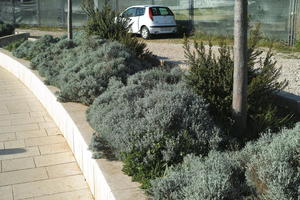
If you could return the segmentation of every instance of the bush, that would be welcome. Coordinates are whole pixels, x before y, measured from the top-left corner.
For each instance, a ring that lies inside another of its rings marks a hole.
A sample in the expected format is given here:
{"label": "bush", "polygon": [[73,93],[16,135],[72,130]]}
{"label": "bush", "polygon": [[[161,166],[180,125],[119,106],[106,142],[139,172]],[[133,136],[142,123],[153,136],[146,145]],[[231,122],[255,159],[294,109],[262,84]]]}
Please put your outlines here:
{"label": "bush", "polygon": [[14,41],[9,44],[3,48],[5,48],[5,49],[12,52],[13,51],[17,49],[25,40],[24,39],[20,39],[15,41]]}
{"label": "bush", "polygon": [[182,164],[169,168],[163,177],[151,181],[152,188],[149,190],[155,200],[165,199],[175,200],[206,199],[214,199],[218,200],[222,199],[231,200],[250,199],[273,200],[297,200],[300,196],[300,171],[300,123],[294,129],[284,130],[276,135],[268,133],[255,142],[249,142],[242,151],[226,153],[211,151],[207,157],[197,157],[189,155],[184,160]]}
{"label": "bush", "polygon": [[129,32],[131,25],[128,19],[124,18],[121,18],[119,14],[111,8],[108,0],[105,1],[104,5],[102,10],[100,10],[94,6],[94,1],[90,0],[84,0],[82,6],[83,10],[84,10],[88,17],[87,25],[85,27],[86,32],[90,35],[96,35],[103,39],[107,39],[113,41],[117,41],[123,44],[130,49],[135,52],[136,56],[147,57],[152,57],[152,55],[146,48],[146,44],[137,40],[137,38],[133,37]]}
{"label": "bush", "polygon": [[[277,92],[281,90],[287,85],[286,81],[281,82],[277,81],[280,74],[280,68],[275,68],[276,62],[270,49],[264,59],[259,59],[264,51],[255,50],[260,37],[258,30],[254,30],[251,35],[248,52],[248,126],[248,138],[257,138],[259,134],[267,129],[277,131],[290,124],[291,115],[287,115],[281,111],[280,107],[275,104],[275,96]],[[210,112],[221,125],[230,130],[234,122],[231,116],[232,114],[231,108],[232,102],[233,78],[233,59],[231,53],[231,49],[222,44],[219,49],[219,55],[217,56],[212,53],[212,45],[207,52],[203,44],[194,43],[196,54],[193,53],[187,40],[184,45],[185,51],[190,67],[190,72],[186,77],[186,81],[195,92],[206,99],[210,105]]]}
{"label": "bush", "polygon": [[152,67],[150,63],[144,62],[136,58],[134,54],[125,46],[117,42],[105,42],[103,45],[96,49],[87,49],[81,53],[77,53],[77,60],[72,62],[68,62],[64,68],[60,71],[59,80],[60,90],[59,96],[62,101],[72,101],[81,102],[88,105],[92,103],[94,99],[106,90],[110,77],[118,77],[124,84],[126,81],[128,76],[142,70]]}
{"label": "bush", "polygon": [[261,138],[256,142],[249,143],[242,152],[242,163],[246,169],[246,175],[248,184],[253,188],[259,198],[263,200],[297,200],[300,196],[300,153],[300,123],[294,129],[288,130],[284,130],[279,134],[275,136],[269,133]]}
{"label": "bush", "polygon": [[237,161],[235,154],[222,153],[213,151],[206,157],[197,157],[189,155],[184,159],[183,163],[175,167],[168,169],[164,177],[151,181],[152,187],[150,192],[155,200],[163,200],[167,199],[172,200],[223,200],[241,200],[249,194],[249,190],[245,183],[245,178],[243,169]]}
{"label": "bush", "polygon": [[13,25],[5,23],[4,22],[0,20],[0,37],[1,37],[14,34],[15,27]]}
{"label": "bush", "polygon": [[[174,71],[172,76],[163,70],[154,69],[150,71],[138,73],[130,77],[126,86],[122,85],[120,81],[112,80],[108,89],[105,93],[98,97],[89,109],[87,118],[93,128],[99,133],[102,133],[97,136],[102,138],[116,151],[116,156],[124,161],[124,170],[127,174],[132,175],[134,179],[142,182],[144,187],[148,187],[149,180],[162,175],[166,166],[181,162],[183,157],[189,153],[201,154],[206,155],[210,149],[217,147],[220,140],[219,133],[214,124],[207,111],[207,106],[203,99],[197,96],[181,84],[175,84],[180,80],[178,71]],[[97,151],[98,147],[93,145],[92,149]]]}
{"label": "bush", "polygon": [[19,58],[23,58],[29,60],[33,59],[36,56],[43,52],[48,51],[46,50],[52,46],[52,44],[59,42],[59,38],[53,38],[55,37],[48,35],[46,35],[35,41],[28,41],[28,40],[23,43],[14,51],[13,50],[13,55]]}
{"label": "bush", "polygon": [[[72,66],[72,64],[77,62],[77,56],[76,52],[84,49],[78,47],[82,39],[80,34],[74,34],[74,40],[69,40],[65,37],[60,38],[59,41],[51,45],[51,48],[47,48],[45,51],[40,53],[31,59],[31,65],[32,69],[37,69],[41,76],[45,77],[45,83],[50,84],[56,86],[60,88],[59,79],[60,72],[64,68],[68,66],[66,65]],[[81,49],[78,51],[76,50]]]}
{"label": "bush", "polygon": [[88,36],[81,32],[74,34],[74,40],[69,40],[64,36],[60,38],[54,38],[51,36],[46,36],[34,42],[27,41],[14,51],[15,56],[31,59],[31,65],[33,69],[37,69],[41,76],[45,77],[45,83],[60,87],[59,98],[62,101],[67,101],[80,102],[88,105],[92,103],[94,99],[106,90],[110,78],[114,76],[117,77],[125,84],[128,76],[142,70],[152,68],[152,64],[138,57],[130,50],[126,46],[119,43],[101,39],[97,36]]}
{"label": "bush", "polygon": [[300,40],[297,40],[295,45],[295,49],[298,51],[300,51]]}

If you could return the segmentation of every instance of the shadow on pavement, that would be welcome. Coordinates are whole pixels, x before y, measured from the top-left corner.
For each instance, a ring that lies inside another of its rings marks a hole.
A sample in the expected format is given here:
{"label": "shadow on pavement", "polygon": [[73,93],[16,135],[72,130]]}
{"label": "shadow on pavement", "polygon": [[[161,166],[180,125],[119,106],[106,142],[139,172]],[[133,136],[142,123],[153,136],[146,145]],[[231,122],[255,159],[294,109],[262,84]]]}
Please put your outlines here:
{"label": "shadow on pavement", "polygon": [[15,149],[10,149],[0,150],[0,155],[4,155],[17,154],[26,152],[27,151],[23,148],[13,148]]}

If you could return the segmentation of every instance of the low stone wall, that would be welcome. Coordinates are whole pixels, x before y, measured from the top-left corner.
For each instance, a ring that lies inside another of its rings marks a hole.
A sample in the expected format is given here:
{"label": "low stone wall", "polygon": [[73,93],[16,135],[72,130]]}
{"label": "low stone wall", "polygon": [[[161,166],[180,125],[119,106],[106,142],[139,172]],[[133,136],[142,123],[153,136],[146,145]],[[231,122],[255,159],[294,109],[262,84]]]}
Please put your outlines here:
{"label": "low stone wall", "polygon": [[3,47],[14,41],[22,39],[27,40],[29,38],[30,34],[28,33],[19,33],[21,34],[7,35],[9,36],[0,37],[0,47]]}
{"label": "low stone wall", "polygon": [[58,89],[52,86],[46,86],[43,82],[43,78],[39,76],[37,71],[31,70],[29,69],[30,63],[27,61],[13,57],[11,53],[0,48],[0,66],[6,69],[14,75],[28,87],[39,100],[48,112],[62,132],[74,155],[84,175],[92,193],[96,200],[143,200],[147,199],[142,190],[139,189],[139,184],[130,180],[132,178],[122,173],[122,162],[116,161],[111,161],[104,159],[92,159],[92,152],[88,150],[88,147],[94,130],[91,128],[86,120],[85,112],[88,108],[82,104],[74,103],[62,103],[58,102],[55,93]]}

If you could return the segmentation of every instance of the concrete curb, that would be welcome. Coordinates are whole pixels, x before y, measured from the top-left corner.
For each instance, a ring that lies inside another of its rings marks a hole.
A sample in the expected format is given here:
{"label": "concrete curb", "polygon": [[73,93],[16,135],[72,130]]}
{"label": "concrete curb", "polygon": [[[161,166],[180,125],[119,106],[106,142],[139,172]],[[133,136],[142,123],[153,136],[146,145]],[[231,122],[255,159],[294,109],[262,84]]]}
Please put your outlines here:
{"label": "concrete curb", "polygon": [[17,77],[22,83],[28,87],[39,100],[53,119],[63,134],[73,153],[94,196],[96,200],[142,200],[147,199],[142,190],[138,188],[139,184],[131,181],[131,178],[121,172],[122,163],[118,161],[109,161],[105,159],[92,159],[92,153],[88,149],[93,130],[86,121],[85,114],[87,107],[76,103],[62,103],[58,102],[55,93],[58,89],[52,86],[46,86],[43,82],[43,78],[38,75],[38,72],[30,69],[30,63],[21,59],[14,58],[11,53],[3,49],[0,49],[0,66],[7,70]]}

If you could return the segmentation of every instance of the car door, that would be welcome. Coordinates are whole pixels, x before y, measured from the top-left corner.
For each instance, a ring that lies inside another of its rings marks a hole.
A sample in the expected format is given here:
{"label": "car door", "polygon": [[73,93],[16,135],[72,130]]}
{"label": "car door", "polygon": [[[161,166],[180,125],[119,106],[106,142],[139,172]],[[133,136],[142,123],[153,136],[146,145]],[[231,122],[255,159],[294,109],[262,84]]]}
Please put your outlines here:
{"label": "car door", "polygon": [[138,7],[136,10],[137,22],[137,26],[134,28],[137,28],[136,31],[139,32],[141,28],[142,25],[146,24],[145,23],[143,24],[143,19],[144,19],[143,17],[145,13],[145,8],[141,7]]}
{"label": "car door", "polygon": [[135,6],[134,8],[130,8],[128,9],[123,12],[122,17],[125,17],[129,19],[129,24],[130,22],[131,26],[130,32],[133,33],[138,33],[139,29],[138,28],[138,21],[139,17],[137,16],[136,15],[137,8]]}

